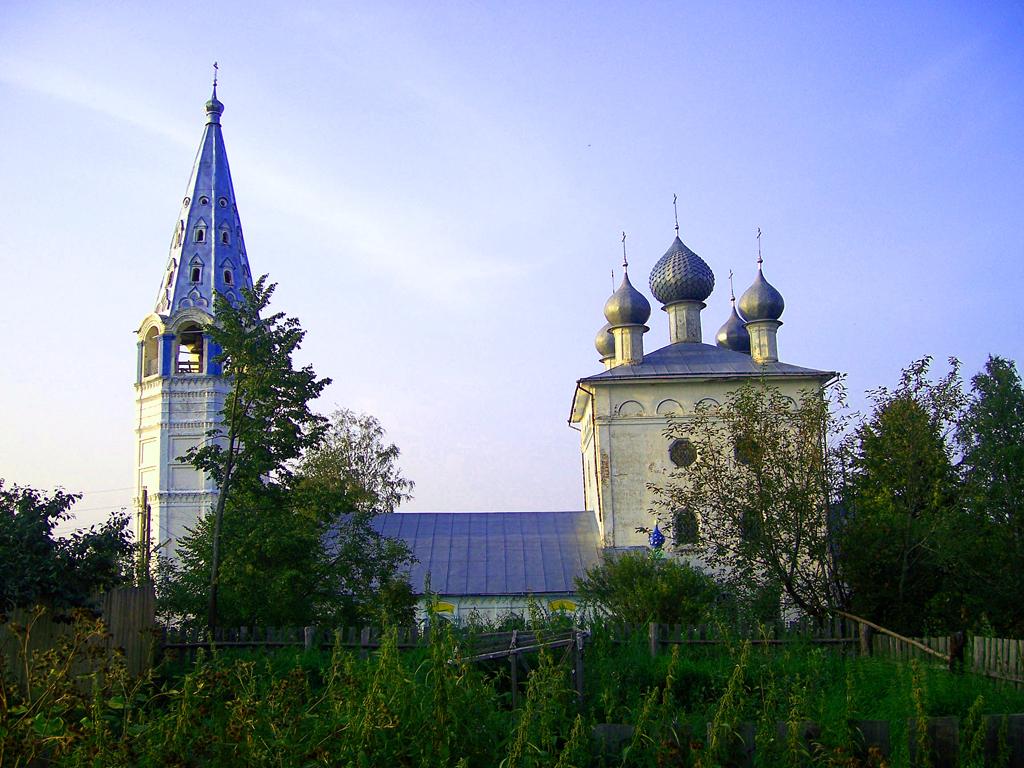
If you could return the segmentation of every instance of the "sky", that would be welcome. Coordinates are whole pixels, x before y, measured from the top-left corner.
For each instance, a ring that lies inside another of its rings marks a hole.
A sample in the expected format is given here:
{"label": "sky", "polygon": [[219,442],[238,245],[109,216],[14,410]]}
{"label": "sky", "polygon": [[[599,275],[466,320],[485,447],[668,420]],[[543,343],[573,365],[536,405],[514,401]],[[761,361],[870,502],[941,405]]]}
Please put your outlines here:
{"label": "sky", "polygon": [[[778,345],[783,362],[845,372],[855,407],[869,387],[894,384],[902,367],[925,355],[959,358],[970,376],[994,353],[1020,362],[1024,353],[1020,308],[1024,271],[1024,7],[1019,3],[600,3],[244,3],[0,2],[0,339],[0,476],[9,483],[84,492],[73,527],[97,522],[133,498],[135,330],[153,307],[179,206],[202,132],[214,60],[219,61],[223,129],[251,266],[279,284],[273,308],[298,317],[308,333],[298,361],[333,379],[316,409],[350,408],[376,415],[401,451],[400,467],[417,487],[405,510],[482,511],[582,509],[578,435],[566,424],[576,380],[601,370],[593,344],[613,278],[621,278],[621,232],[626,231],[631,279],[650,298],[646,276],[672,241],[675,193],[682,240],[710,264],[718,281],[702,317],[706,343],[729,314],[728,271],[735,270],[737,296],[753,281],[760,227],[766,276],[787,300]],[[667,345],[667,318],[655,304],[645,349]]]}

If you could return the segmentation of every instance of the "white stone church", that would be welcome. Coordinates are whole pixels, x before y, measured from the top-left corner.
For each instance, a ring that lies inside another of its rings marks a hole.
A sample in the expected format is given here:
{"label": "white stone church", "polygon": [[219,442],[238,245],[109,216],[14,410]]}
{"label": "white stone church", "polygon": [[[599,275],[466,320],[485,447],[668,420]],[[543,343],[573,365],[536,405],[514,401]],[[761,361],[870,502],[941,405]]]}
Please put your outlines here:
{"label": "white stone church", "polygon": [[[645,353],[643,339],[651,313],[650,301],[631,284],[628,273],[604,306],[605,323],[595,338],[601,369],[576,381],[568,424],[581,434],[583,511],[496,513],[396,513],[378,518],[376,526],[383,534],[406,540],[418,560],[409,577],[421,594],[427,577],[443,611],[456,620],[477,612],[485,618],[523,609],[530,598],[551,610],[573,609],[574,579],[599,560],[603,550],[647,546],[646,537],[635,529],[651,525],[654,500],[647,484],[698,459],[692,445],[663,436],[669,419],[692,413],[699,402],[719,403],[746,378],[765,378],[793,398],[824,385],[837,374],[780,362],[777,339],[784,298],[763,276],[760,257],[756,276],[716,335],[716,345],[703,343],[701,311],[716,282],[710,266],[678,238],[674,239],[650,272],[650,292],[661,304],[669,325],[670,345]],[[189,464],[178,460],[217,424],[229,386],[214,359],[219,352],[201,329],[213,319],[213,297],[217,291],[235,299],[241,287],[252,288],[252,279],[221,128],[224,107],[213,88],[200,145],[173,230],[169,254],[153,309],[139,325],[136,378],[137,440],[135,479],[139,538],[172,553],[175,543],[216,500],[217,487]],[[699,518],[679,519],[671,533],[682,548],[695,536]]]}

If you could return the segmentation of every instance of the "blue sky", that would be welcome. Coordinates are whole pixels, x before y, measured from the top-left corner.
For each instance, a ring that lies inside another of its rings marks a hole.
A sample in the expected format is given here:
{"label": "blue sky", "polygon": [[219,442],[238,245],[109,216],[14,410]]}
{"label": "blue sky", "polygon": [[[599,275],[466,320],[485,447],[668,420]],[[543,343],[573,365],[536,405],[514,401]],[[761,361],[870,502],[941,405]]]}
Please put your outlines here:
{"label": "blue sky", "polygon": [[[178,207],[200,137],[213,60],[219,60],[224,130],[252,268],[279,283],[275,307],[299,317],[309,333],[301,359],[334,380],[319,407],[344,406],[376,414],[403,452],[402,466],[418,487],[412,510],[573,509],[583,504],[577,436],[566,424],[574,381],[599,369],[592,343],[626,230],[634,284],[646,290],[646,275],[672,240],[672,194],[678,194],[682,239],[712,266],[718,281],[703,317],[706,342],[728,315],[728,269],[741,292],[755,275],[756,229],[762,228],[766,276],[787,298],[779,354],[786,362],[847,372],[851,393],[894,381],[901,367],[921,355],[958,356],[973,373],[991,352],[1020,360],[1024,351],[1018,305],[1024,282],[1024,10],[1019,3],[810,4],[806,3],[381,3],[317,4],[6,3],[0,11],[0,204],[0,325],[6,362],[0,369],[0,475],[10,482],[90,491],[79,507],[86,523],[131,500],[135,329],[153,305]],[[666,317],[655,309],[646,349],[667,344]]]}

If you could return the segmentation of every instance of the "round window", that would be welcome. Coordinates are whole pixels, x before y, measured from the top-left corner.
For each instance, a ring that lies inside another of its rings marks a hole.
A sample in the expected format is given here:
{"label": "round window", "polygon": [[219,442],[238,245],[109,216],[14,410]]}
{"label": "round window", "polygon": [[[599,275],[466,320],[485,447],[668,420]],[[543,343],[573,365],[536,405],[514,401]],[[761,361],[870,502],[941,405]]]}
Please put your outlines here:
{"label": "round window", "polygon": [[209,201],[209,200],[206,196],[202,196],[200,199],[200,204],[206,206],[204,205],[208,205]]}
{"label": "round window", "polygon": [[191,198],[187,196],[183,199],[183,204],[184,206],[188,206],[191,202]]}
{"label": "round window", "polygon": [[697,459],[697,452],[691,441],[685,438],[673,440],[669,447],[669,457],[674,465],[681,468],[690,466]]}
{"label": "round window", "polygon": [[221,208],[226,208],[228,203],[227,204],[227,200],[225,197],[221,197],[220,199],[219,197],[218,203]]}

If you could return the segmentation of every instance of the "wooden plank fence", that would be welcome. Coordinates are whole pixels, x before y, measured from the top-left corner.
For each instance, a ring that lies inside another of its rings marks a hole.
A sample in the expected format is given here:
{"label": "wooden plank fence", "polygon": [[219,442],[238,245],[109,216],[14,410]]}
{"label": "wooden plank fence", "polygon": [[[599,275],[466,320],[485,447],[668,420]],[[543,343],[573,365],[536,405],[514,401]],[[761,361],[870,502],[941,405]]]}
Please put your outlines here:
{"label": "wooden plank fence", "polygon": [[[155,596],[151,586],[116,588],[98,598],[96,610],[106,626],[108,633],[102,644],[107,655],[122,652],[129,674],[139,677],[152,667],[156,642]],[[75,631],[68,612],[55,613],[49,609],[34,619],[34,611],[18,609],[9,613],[5,625],[0,626],[0,655],[6,676],[22,686],[25,682],[27,672],[37,655],[58,646],[62,639],[70,637]],[[93,669],[84,662],[74,669],[78,675],[89,674]],[[25,644],[22,630],[17,629],[31,624],[31,631]]]}

